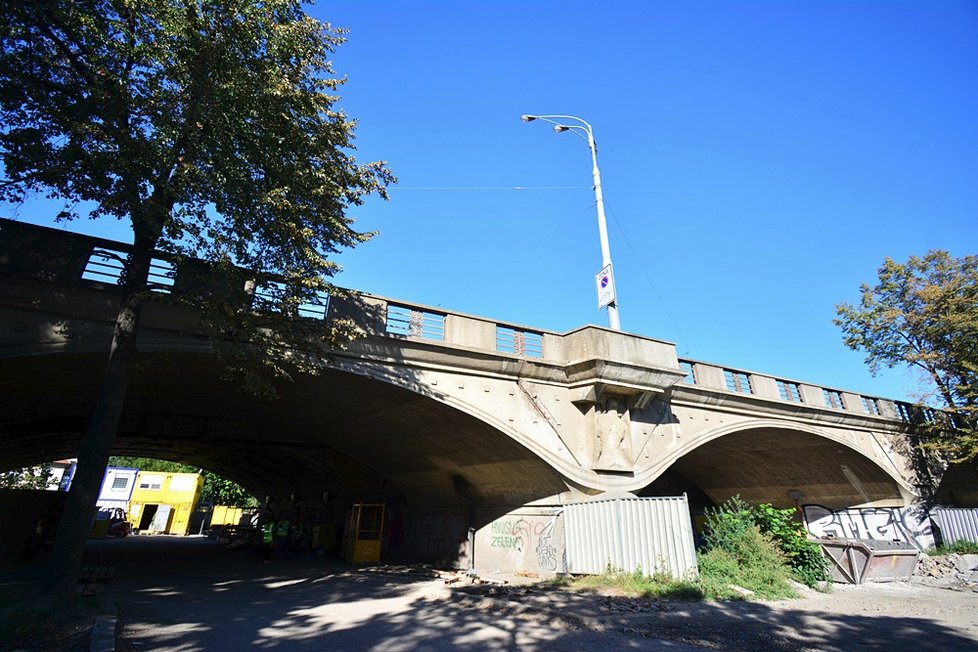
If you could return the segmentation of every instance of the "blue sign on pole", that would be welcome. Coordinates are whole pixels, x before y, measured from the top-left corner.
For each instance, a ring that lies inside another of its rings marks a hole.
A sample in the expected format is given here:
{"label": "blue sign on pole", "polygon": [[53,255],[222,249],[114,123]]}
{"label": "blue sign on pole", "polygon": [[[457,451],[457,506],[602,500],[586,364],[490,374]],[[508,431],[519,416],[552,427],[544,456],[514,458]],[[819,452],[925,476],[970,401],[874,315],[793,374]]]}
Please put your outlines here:
{"label": "blue sign on pole", "polygon": [[595,276],[598,300],[598,308],[601,309],[611,304],[615,303],[616,297],[615,292],[615,288],[611,264],[608,264]]}

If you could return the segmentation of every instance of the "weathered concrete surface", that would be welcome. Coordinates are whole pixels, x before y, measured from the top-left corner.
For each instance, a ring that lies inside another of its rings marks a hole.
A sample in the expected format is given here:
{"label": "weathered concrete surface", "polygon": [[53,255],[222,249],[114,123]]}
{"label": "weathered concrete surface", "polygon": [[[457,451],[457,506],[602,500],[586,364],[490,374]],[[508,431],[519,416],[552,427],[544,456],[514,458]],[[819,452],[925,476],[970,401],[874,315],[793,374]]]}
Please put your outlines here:
{"label": "weathered concrete surface", "polygon": [[[717,466],[728,460],[726,447],[707,444],[743,432],[759,444],[738,446],[738,474],[748,485],[711,487],[711,499],[738,488],[773,502],[785,502],[788,489],[833,487],[834,495],[818,497],[835,505],[902,500],[914,491],[911,462],[899,447],[905,426],[892,402],[697,362],[691,364],[693,383],[679,382],[684,374],[672,343],[595,327],[553,334],[365,295],[358,304],[340,302],[330,310],[358,322],[368,335],[345,351],[325,351],[321,376],[300,379],[282,400],[270,406],[244,397],[230,385],[221,386],[222,364],[211,358],[209,342],[194,334],[196,317],[165,302],[147,302],[138,341],[147,363],[130,390],[120,449],[149,448],[205,463],[261,490],[274,484],[281,496],[283,479],[303,472],[289,458],[300,457],[303,444],[337,458],[326,465],[367,477],[371,466],[380,481],[416,503],[456,502],[460,477],[476,499],[513,506],[571,489],[586,494],[640,491],[691,452]],[[94,248],[126,249],[124,245],[3,221],[4,248],[0,253],[0,352],[6,374],[2,434],[9,445],[0,465],[25,464],[71,451],[87,417],[115,316],[116,290],[112,285],[84,279],[81,272]],[[806,478],[788,472],[779,481],[747,479],[745,466],[792,466],[791,454],[769,446],[797,434],[842,445],[834,448],[805,445],[807,466],[821,468],[822,478]],[[246,455],[207,455],[208,441],[223,452],[248,439],[264,443],[260,457],[284,457],[266,470]],[[390,335],[386,324],[391,306],[411,316],[406,335]],[[192,291],[202,283],[199,269],[177,270],[173,288]],[[832,451],[845,449],[877,466],[863,481],[859,462],[840,464]],[[499,348],[500,326],[514,338],[511,353]],[[797,402],[779,396],[778,382],[793,386]],[[730,389],[729,374],[740,376],[748,393]],[[427,319],[443,324],[433,337],[420,326]],[[537,354],[526,353],[525,339],[539,340]],[[840,402],[830,407],[823,402],[822,392]]]}
{"label": "weathered concrete surface", "polygon": [[[671,342],[590,326],[559,334],[366,294],[330,306],[328,316],[354,319],[366,334],[344,350],[323,350],[320,373],[280,387],[280,399],[267,403],[240,392],[197,329],[197,316],[160,299],[146,302],[138,344],[142,358],[131,383],[114,453],[170,459],[204,467],[242,483],[259,496],[270,495],[275,507],[314,522],[341,523],[352,502],[383,502],[403,519],[403,554],[462,555],[469,526],[485,537],[489,523],[526,505],[554,509],[567,502],[599,495],[689,493],[698,507],[718,503],[735,494],[784,506],[813,503],[835,510],[859,505],[904,506],[917,494],[919,482],[907,444],[908,406],[763,374],[679,359]],[[0,470],[74,455],[90,414],[116,311],[117,289],[112,283],[89,280],[81,273],[96,248],[126,251],[126,245],[0,220]],[[176,269],[172,291],[220,291],[245,302],[246,289],[212,277],[197,263]],[[430,537],[424,524],[442,523]]]}

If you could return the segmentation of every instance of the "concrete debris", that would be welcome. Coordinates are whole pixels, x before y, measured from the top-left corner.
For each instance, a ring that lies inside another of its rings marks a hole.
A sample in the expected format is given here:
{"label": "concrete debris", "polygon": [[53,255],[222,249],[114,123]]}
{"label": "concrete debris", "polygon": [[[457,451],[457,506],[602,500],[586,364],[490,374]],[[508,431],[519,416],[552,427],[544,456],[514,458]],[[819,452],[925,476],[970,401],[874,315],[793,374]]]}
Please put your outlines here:
{"label": "concrete debris", "polygon": [[435,574],[443,579],[444,584],[448,585],[459,584],[484,585],[502,586],[509,583],[504,580],[496,580],[483,577],[464,570],[451,571],[433,570]]}
{"label": "concrete debris", "polygon": [[921,554],[916,567],[912,581],[918,583],[941,588],[945,588],[978,591],[978,555],[968,554],[951,554],[936,556]]}
{"label": "concrete debris", "polygon": [[978,571],[978,554],[960,554],[958,555],[954,555],[955,559],[953,560],[955,567],[959,572],[968,573]]}

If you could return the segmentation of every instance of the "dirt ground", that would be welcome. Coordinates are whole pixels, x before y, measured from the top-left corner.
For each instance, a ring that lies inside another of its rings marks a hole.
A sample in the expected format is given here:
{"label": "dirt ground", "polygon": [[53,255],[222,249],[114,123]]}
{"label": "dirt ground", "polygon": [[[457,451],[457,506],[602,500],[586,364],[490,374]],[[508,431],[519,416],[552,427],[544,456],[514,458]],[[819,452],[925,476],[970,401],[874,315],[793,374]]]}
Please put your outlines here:
{"label": "dirt ground", "polygon": [[[258,565],[248,552],[226,550],[204,539],[171,540],[137,537],[131,540],[90,542],[92,558],[118,569],[102,596],[118,605],[117,650],[217,650],[264,646],[278,649],[437,650],[474,649],[566,650],[583,648],[591,652],[631,649],[690,652],[696,649],[802,651],[978,651],[978,558],[919,564],[921,572],[912,582],[870,583],[859,586],[836,584],[825,594],[800,587],[800,599],[776,601],[683,602],[590,593],[530,584],[531,578],[488,575],[477,585],[463,573],[392,567],[352,569],[338,561],[312,557],[295,557]],[[5,585],[0,572],[0,593],[25,589],[12,580]],[[62,642],[52,648],[26,645],[22,649],[76,649]],[[17,649],[12,640],[0,638],[0,649]]]}
{"label": "dirt ground", "polygon": [[[147,597],[146,590],[160,573],[157,565],[135,565],[125,575],[139,590],[125,599],[124,614],[138,616],[140,608],[149,610],[141,631],[120,626],[118,632],[141,633],[127,638],[145,643],[141,649],[218,649],[199,633],[153,644],[147,632],[158,632],[167,622],[191,623],[213,608],[212,623],[224,622],[222,607],[240,615],[252,608],[257,620],[282,633],[282,623],[294,621],[298,606],[323,603],[324,618],[333,625],[296,630],[292,639],[278,641],[282,650],[314,641],[330,649],[391,649],[391,641],[398,641],[402,649],[587,649],[593,651],[629,649],[686,651],[697,648],[742,651],[953,651],[978,650],[978,556],[921,557],[913,580],[906,582],[831,585],[829,592],[817,592],[797,584],[800,599],[773,601],[671,601],[589,593],[528,584],[533,578],[484,575],[485,584],[465,584],[466,575],[386,567],[373,570],[320,566],[318,560],[297,558],[262,566],[245,559],[237,566],[228,564],[227,551],[181,547],[170,552],[172,564],[166,581],[173,582],[173,568],[180,568],[185,577],[183,592],[194,601]],[[224,582],[210,575],[219,571],[233,575],[235,582],[256,574],[253,593],[241,587],[226,605],[217,601],[231,593],[211,593]],[[402,614],[384,601],[405,591],[426,598],[406,603]],[[359,619],[373,608],[376,612],[365,624],[333,624],[347,612]],[[275,595],[274,603],[281,614],[269,617],[266,597],[271,589]],[[218,640],[227,643],[228,629],[212,627]],[[507,632],[504,645],[495,638],[500,627]],[[275,583],[261,578],[269,573],[282,576]],[[310,571],[326,574],[310,583]],[[241,641],[258,641],[263,630]],[[378,581],[383,589],[364,588]],[[179,612],[167,615],[168,604]]]}
{"label": "dirt ground", "polygon": [[526,586],[460,587],[456,590],[471,607],[524,613],[524,618],[551,617],[556,626],[587,628],[603,632],[642,648],[642,640],[664,639],[707,648],[729,650],[851,651],[856,650],[940,650],[945,651],[978,650],[978,591],[968,587],[940,588],[916,582],[870,583],[858,586],[835,584],[825,594],[801,587],[802,597],[794,600],[766,601],[685,602],[641,599],[537,588]]}

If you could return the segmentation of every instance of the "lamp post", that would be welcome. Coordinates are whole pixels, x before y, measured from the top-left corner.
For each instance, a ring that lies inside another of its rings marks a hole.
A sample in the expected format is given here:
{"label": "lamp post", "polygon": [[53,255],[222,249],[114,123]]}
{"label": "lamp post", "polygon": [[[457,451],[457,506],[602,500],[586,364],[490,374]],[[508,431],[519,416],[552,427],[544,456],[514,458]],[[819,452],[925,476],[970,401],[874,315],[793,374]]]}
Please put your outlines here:
{"label": "lamp post", "polygon": [[[576,116],[564,115],[522,115],[521,119],[525,122],[540,120],[553,124],[555,132],[561,132],[572,131],[587,142],[591,154],[593,183],[596,201],[599,235],[602,258],[602,273],[603,277],[599,282],[599,297],[602,282],[610,282],[612,290],[611,299],[607,304],[609,327],[617,331],[621,330],[617,298],[613,291],[614,285],[611,257],[607,231],[601,182],[599,169],[597,163],[597,152],[592,127],[588,122]],[[573,121],[580,124],[564,124],[564,121]]]}

